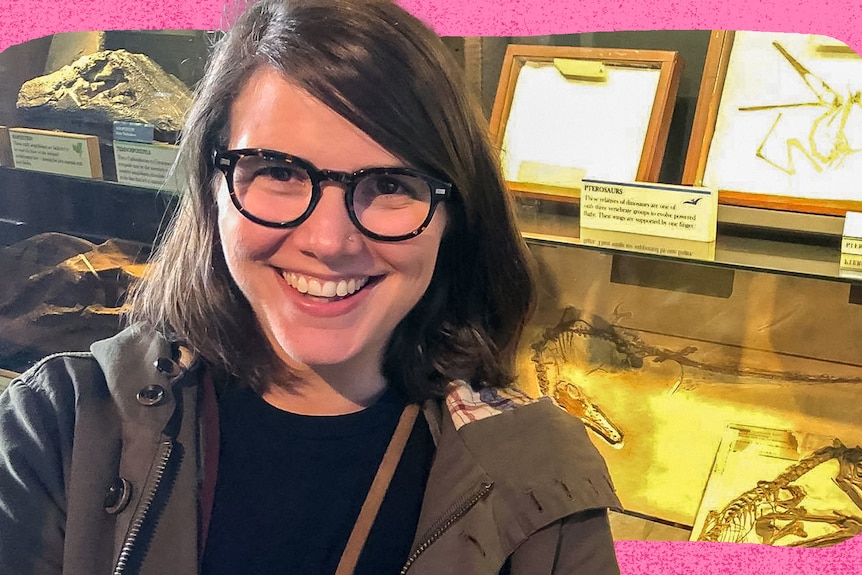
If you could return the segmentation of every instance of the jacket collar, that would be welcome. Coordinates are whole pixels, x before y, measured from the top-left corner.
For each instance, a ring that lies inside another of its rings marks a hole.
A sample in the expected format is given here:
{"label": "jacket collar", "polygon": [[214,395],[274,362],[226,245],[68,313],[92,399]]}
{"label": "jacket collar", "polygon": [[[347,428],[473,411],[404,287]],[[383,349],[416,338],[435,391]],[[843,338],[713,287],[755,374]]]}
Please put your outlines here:
{"label": "jacket collar", "polygon": [[451,383],[443,402],[425,402],[424,412],[437,442],[438,449],[429,479],[415,544],[420,546],[424,538],[484,485],[492,486],[489,495],[459,526],[459,531],[468,533],[486,550],[497,550],[504,559],[531,534],[554,521],[588,509],[609,508],[620,509],[605,463],[588,438],[583,425],[546,396],[537,400],[511,389],[474,389],[463,381]]}
{"label": "jacket collar", "polygon": [[423,411],[436,445],[439,441],[444,415],[450,419],[456,431],[470,423],[482,420],[517,408],[538,401],[514,389],[482,388],[477,390],[463,380],[455,380],[449,384],[442,403],[438,400],[427,400],[423,406]]}
{"label": "jacket collar", "polygon": [[103,371],[109,391],[124,420],[146,422],[155,439],[165,428],[173,412],[175,387],[193,379],[184,377],[197,368],[197,363],[190,352],[186,349],[171,343],[152,329],[136,324],[105,340],[97,341],[91,345],[91,352]]}

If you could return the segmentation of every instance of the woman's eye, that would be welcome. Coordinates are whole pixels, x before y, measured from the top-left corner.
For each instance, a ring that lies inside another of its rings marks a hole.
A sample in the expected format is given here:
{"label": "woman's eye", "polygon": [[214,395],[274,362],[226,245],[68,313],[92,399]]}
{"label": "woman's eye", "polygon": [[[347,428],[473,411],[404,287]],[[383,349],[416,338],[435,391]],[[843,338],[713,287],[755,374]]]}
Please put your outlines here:
{"label": "woman's eye", "polygon": [[382,178],[377,180],[377,192],[382,195],[403,194],[409,194],[409,190],[397,180],[389,178]]}
{"label": "woman's eye", "polygon": [[270,166],[258,170],[256,177],[260,177],[267,178],[278,181],[288,181],[296,177],[297,175],[296,171],[291,168]]}

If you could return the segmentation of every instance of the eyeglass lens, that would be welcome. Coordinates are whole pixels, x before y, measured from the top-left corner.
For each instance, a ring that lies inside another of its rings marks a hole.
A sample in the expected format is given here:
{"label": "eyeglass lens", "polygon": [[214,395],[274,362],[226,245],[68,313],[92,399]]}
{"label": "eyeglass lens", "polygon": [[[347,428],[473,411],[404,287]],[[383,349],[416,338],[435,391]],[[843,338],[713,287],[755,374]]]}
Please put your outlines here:
{"label": "eyeglass lens", "polygon": [[[245,211],[260,219],[271,222],[287,222],[295,220],[304,214],[312,200],[313,182],[307,171],[300,166],[285,160],[250,155],[240,157],[235,166],[233,176],[234,193]],[[411,233],[423,224],[429,213],[432,195],[430,184],[420,177],[400,174],[372,173],[361,175],[355,180],[352,201],[355,215],[362,227],[375,234],[394,237]]]}

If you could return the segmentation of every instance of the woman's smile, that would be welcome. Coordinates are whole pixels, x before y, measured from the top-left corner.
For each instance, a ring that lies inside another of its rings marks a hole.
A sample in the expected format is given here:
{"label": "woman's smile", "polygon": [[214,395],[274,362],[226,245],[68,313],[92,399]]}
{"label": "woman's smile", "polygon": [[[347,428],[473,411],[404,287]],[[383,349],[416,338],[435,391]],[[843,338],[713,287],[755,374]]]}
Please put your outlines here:
{"label": "woman's smile", "polygon": [[343,298],[352,295],[363,288],[370,281],[368,276],[334,279],[325,279],[299,273],[283,271],[282,275],[289,285],[301,293],[320,298],[331,299]]}

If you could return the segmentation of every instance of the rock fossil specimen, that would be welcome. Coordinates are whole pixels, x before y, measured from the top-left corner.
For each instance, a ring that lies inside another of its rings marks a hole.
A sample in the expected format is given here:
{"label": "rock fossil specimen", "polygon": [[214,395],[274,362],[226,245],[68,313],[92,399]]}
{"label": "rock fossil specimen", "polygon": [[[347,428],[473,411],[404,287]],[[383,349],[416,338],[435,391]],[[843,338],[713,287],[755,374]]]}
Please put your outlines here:
{"label": "rock fossil specimen", "polygon": [[120,315],[124,310],[123,303],[130,284],[144,274],[147,249],[140,244],[113,239],[97,245],[83,239],[58,233],[44,233],[0,249],[0,265],[5,279],[0,286],[0,369],[22,372],[42,357],[54,352],[86,350],[93,341],[114,335],[121,328]]}
{"label": "rock fossil specimen", "polygon": [[17,107],[31,117],[67,119],[72,115],[76,122],[104,124],[119,120],[149,123],[161,132],[176,132],[181,129],[192,98],[189,89],[178,79],[165,71],[147,56],[122,50],[106,50],[86,55],[53,73],[31,79],[23,84],[18,94]]}

